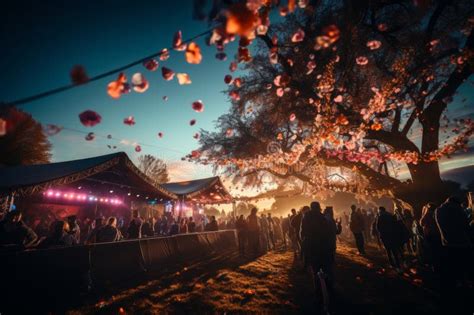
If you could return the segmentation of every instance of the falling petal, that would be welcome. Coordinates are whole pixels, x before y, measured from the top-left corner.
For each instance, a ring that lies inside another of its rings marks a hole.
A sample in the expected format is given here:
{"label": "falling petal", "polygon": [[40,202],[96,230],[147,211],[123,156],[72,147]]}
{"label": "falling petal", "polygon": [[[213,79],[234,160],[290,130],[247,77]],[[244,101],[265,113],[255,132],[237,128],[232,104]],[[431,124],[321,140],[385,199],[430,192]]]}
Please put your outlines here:
{"label": "falling petal", "polygon": [[234,133],[234,130],[232,128],[228,128],[226,131],[226,137],[232,137]]}
{"label": "falling petal", "polygon": [[192,107],[194,111],[199,112],[199,113],[204,111],[204,105],[201,100],[197,100],[199,101],[196,101],[192,103]]}
{"label": "falling petal", "polygon": [[291,115],[290,113],[289,119],[291,122],[295,121],[296,117],[296,116],[293,112]]}
{"label": "falling petal", "polygon": [[121,94],[122,94],[124,89],[124,85],[127,81],[126,77],[124,73],[120,73],[117,79],[118,80],[113,81],[108,84],[107,91],[110,97],[116,99],[120,98]]}
{"label": "falling petal", "polygon": [[133,116],[130,116],[126,117],[123,121],[124,124],[131,126],[135,125],[135,121]]}
{"label": "falling petal", "polygon": [[137,93],[142,93],[146,91],[148,89],[149,85],[148,81],[145,78],[141,73],[136,73],[132,76],[132,80],[131,80],[133,87],[134,91],[139,92]]}
{"label": "falling petal", "polygon": [[192,126],[196,124],[196,120],[195,119],[191,119],[193,120],[190,120],[189,124],[191,125],[189,126]]}
{"label": "falling petal", "polygon": [[100,123],[102,117],[96,112],[91,110],[87,110],[79,114],[79,118],[82,124],[87,127],[92,127]]}
{"label": "falling petal", "polygon": [[164,96],[161,98],[165,101],[168,101],[169,97],[168,99],[168,96]]}
{"label": "falling petal", "polygon": [[174,71],[171,70],[171,69],[164,67],[162,67],[162,75],[165,80],[169,81],[173,79],[175,75]]}
{"label": "falling petal", "polygon": [[76,65],[71,69],[70,74],[71,79],[72,83],[78,85],[86,83],[88,80],[89,82],[89,78],[86,73],[85,68],[81,65]]}
{"label": "falling petal", "polygon": [[188,46],[185,53],[186,61],[191,64],[197,64],[201,63],[202,59],[202,56],[200,47],[195,42],[191,42]]}
{"label": "falling petal", "polygon": [[168,49],[165,48],[161,50],[160,55],[160,59],[161,61],[165,61],[165,60],[169,59],[170,54],[168,50]]}
{"label": "falling petal", "polygon": [[195,139],[199,139],[200,138],[200,134],[199,133],[195,133],[193,137]]}
{"label": "falling petal", "polygon": [[188,85],[192,83],[192,82],[189,75],[186,73],[178,73],[176,74],[179,84],[182,85]]}
{"label": "falling petal", "polygon": [[186,48],[186,44],[182,42],[182,33],[181,31],[177,31],[174,36],[173,41],[173,49],[177,50],[178,51],[184,51]]}
{"label": "falling petal", "polygon": [[236,71],[237,67],[238,66],[236,62],[231,62],[229,68],[230,71],[232,72]]}
{"label": "falling petal", "polygon": [[240,99],[240,95],[237,91],[233,90],[229,92],[229,96],[235,101],[241,100]]}
{"label": "falling petal", "polygon": [[141,152],[141,150],[142,150],[140,145],[136,145],[135,147],[135,151],[137,152]]}
{"label": "falling petal", "polygon": [[107,139],[112,139],[112,135],[108,134],[110,135],[107,135]]}
{"label": "falling petal", "polygon": [[338,95],[334,98],[334,102],[339,103],[341,103],[343,101],[343,97],[342,95]]}
{"label": "falling petal", "polygon": [[91,141],[95,139],[95,134],[92,132],[88,133],[85,137],[86,142],[87,141]]}
{"label": "falling petal", "polygon": [[143,64],[146,69],[150,71],[155,71],[157,70],[159,65],[158,61],[154,59],[149,59],[151,60],[144,61]]}
{"label": "falling petal", "polygon": [[162,138],[163,137],[163,133],[161,132],[159,132],[158,135],[159,138]]}
{"label": "falling petal", "polygon": [[278,97],[282,97],[284,94],[284,90],[283,88],[279,88],[276,90],[276,94]]}

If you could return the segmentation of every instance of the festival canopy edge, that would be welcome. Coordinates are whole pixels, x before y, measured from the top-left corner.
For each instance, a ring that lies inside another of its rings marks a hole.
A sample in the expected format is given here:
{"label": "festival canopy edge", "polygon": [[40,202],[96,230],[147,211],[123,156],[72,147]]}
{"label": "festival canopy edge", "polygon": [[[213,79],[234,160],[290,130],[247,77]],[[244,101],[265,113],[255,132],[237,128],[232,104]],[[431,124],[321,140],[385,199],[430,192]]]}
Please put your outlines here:
{"label": "festival canopy edge", "polygon": [[82,159],[63,162],[43,164],[8,167],[0,168],[0,195],[5,195],[13,193],[18,196],[26,196],[41,193],[48,189],[56,187],[85,185],[105,189],[105,187],[115,187],[123,192],[130,191],[148,193],[152,198],[177,199],[176,195],[160,185],[154,182],[138,169],[124,152],[120,152],[111,154]]}
{"label": "festival canopy edge", "polygon": [[179,182],[168,183],[162,184],[163,187],[175,194],[182,200],[188,201],[192,201],[205,204],[224,203],[232,202],[233,198],[227,190],[218,176],[212,177],[202,179]]}

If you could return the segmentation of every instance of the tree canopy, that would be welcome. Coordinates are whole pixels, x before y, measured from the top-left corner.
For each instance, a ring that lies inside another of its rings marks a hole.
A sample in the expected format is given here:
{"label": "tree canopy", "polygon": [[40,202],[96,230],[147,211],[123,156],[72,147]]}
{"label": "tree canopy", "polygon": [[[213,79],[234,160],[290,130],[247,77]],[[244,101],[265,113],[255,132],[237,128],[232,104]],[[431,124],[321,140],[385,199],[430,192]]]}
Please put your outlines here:
{"label": "tree canopy", "polygon": [[139,162],[138,167],[142,172],[150,178],[158,183],[164,183],[169,182],[169,176],[167,167],[166,163],[162,160],[158,158],[148,154],[144,155],[141,155],[138,159]]}
{"label": "tree canopy", "polygon": [[[201,131],[200,149],[189,156],[191,160],[213,165],[251,184],[259,181],[263,174],[270,174],[275,179],[296,179],[307,184],[312,192],[327,189],[331,183],[327,180],[328,167],[342,167],[353,171],[356,193],[385,192],[410,200],[409,191],[418,194],[422,191],[426,196],[442,190],[438,160],[466,148],[474,130],[474,123],[469,119],[451,120],[444,113],[453,100],[459,87],[469,79],[474,68],[473,54],[474,37],[472,33],[474,5],[471,1],[325,1],[303,2],[303,8],[290,14],[291,10],[280,8],[281,22],[270,25],[264,18],[269,9],[263,4],[236,8],[231,6],[227,13],[226,31],[235,23],[240,37],[237,60],[242,66],[242,77],[225,76],[232,105],[230,111],[218,119],[216,132]],[[411,179],[404,184],[396,177],[399,169],[408,169]],[[250,16],[260,17],[252,28],[244,23]]]}

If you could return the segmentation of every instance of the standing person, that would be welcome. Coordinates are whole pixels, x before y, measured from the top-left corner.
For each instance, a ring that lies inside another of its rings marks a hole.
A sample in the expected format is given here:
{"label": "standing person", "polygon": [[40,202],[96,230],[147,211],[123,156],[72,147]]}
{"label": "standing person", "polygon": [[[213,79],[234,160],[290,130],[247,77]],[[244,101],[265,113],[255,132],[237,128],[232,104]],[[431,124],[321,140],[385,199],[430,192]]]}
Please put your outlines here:
{"label": "standing person", "polygon": [[169,233],[169,236],[171,236],[179,234],[179,225],[176,219],[171,219],[172,221],[171,225],[170,225],[168,233]]}
{"label": "standing person", "polygon": [[398,223],[396,217],[387,212],[385,208],[381,206],[379,209],[379,214],[376,223],[376,227],[379,235],[387,254],[388,259],[390,263],[397,271],[401,272],[402,241],[400,238]]}
{"label": "standing person", "polygon": [[301,254],[302,253],[301,248],[301,241],[300,234],[301,224],[304,213],[305,212],[310,210],[309,206],[305,206],[301,208],[301,209],[293,218],[290,223],[290,224],[293,229],[295,234],[295,240],[296,246],[295,256],[300,253],[300,257],[303,258]]}
{"label": "standing person", "polygon": [[247,218],[247,225],[249,250],[251,251],[253,255],[257,256],[259,254],[260,250],[259,240],[260,230],[260,225],[259,220],[257,216],[257,207],[256,209],[255,207],[251,209],[251,213],[250,214]]}
{"label": "standing person", "polygon": [[239,250],[240,255],[244,255],[245,254],[245,250],[247,239],[248,230],[247,229],[247,223],[243,215],[240,215],[236,222],[236,227],[238,240]]}
{"label": "standing person", "polygon": [[297,255],[298,250],[297,246],[298,242],[297,241],[298,236],[296,234],[296,230],[294,226],[293,227],[292,222],[296,216],[297,215],[296,210],[295,208],[291,209],[291,214],[289,217],[289,236],[294,254],[295,258]]}
{"label": "standing person", "polygon": [[89,234],[85,242],[87,244],[91,244],[96,243],[97,240],[96,239],[98,231],[104,227],[104,219],[103,217],[99,217],[95,219],[95,225],[94,227]]}
{"label": "standing person", "polygon": [[[472,246],[469,235],[469,223],[468,218],[457,197],[450,197],[438,208],[436,209],[435,218],[441,237],[440,266],[440,274],[441,286],[447,297],[453,297],[456,297],[456,286],[457,282],[463,280],[466,272],[470,263]],[[451,302],[451,298],[447,299]]]}
{"label": "standing person", "polygon": [[132,219],[127,230],[129,240],[130,239],[141,238],[142,236],[142,230],[143,220],[140,218],[138,210],[133,210],[132,215]]}
{"label": "standing person", "polygon": [[262,213],[259,220],[260,222],[260,233],[259,238],[260,236],[260,242],[261,250],[264,252],[268,251],[269,247],[269,231],[268,222],[265,215]]}
{"label": "standing person", "polygon": [[404,209],[403,212],[402,220],[408,232],[408,239],[406,244],[407,250],[410,253],[414,253],[413,240],[414,235],[412,231],[413,227],[414,220],[415,220],[410,210],[408,209]]}
{"label": "standing person", "polygon": [[424,260],[432,266],[433,271],[439,272],[439,260],[441,249],[441,236],[440,232],[436,223],[435,214],[437,206],[433,203],[427,203],[423,208],[422,212],[422,216],[420,222],[423,234],[423,251],[422,251]]}
{"label": "standing person", "polygon": [[80,238],[81,232],[80,227],[77,221],[77,217],[76,215],[72,215],[67,217],[67,222],[69,226],[69,232],[67,233],[71,234],[74,237],[75,241],[76,244],[80,244]]}
{"label": "standing person", "polygon": [[34,245],[38,239],[38,237],[34,231],[25,224],[22,220],[22,212],[18,210],[15,210],[8,212],[4,218],[0,223],[0,245],[14,245],[21,249],[30,247]]}
{"label": "standing person", "polygon": [[364,228],[363,224],[363,220],[360,214],[356,209],[356,205],[352,205],[351,207],[350,222],[350,229],[352,232],[354,236],[357,248],[360,255],[365,255],[364,240],[363,232]]}
{"label": "standing person", "polygon": [[363,233],[365,242],[369,242],[370,236],[369,238],[370,230],[370,226],[368,213],[366,209],[362,209],[361,211],[361,215],[363,224]]}
{"label": "standing person", "polygon": [[206,224],[205,231],[218,231],[219,229],[217,221],[215,216],[211,216],[211,219],[207,225]]}
{"label": "standing person", "polygon": [[275,220],[272,218],[271,213],[268,213],[267,218],[268,224],[268,228],[269,244],[271,249],[274,250],[275,250],[276,246],[275,240],[276,228]]}
{"label": "standing person", "polygon": [[41,241],[40,247],[46,248],[50,247],[63,246],[68,246],[77,245],[76,239],[73,235],[69,233],[69,225],[66,221],[58,220],[53,223],[52,231],[48,237],[42,242]]}
{"label": "standing person", "polygon": [[187,226],[187,222],[186,218],[182,218],[178,221],[180,222],[179,225],[179,234],[184,234],[188,233]]}
{"label": "standing person", "polygon": [[145,237],[150,237],[154,236],[154,231],[153,229],[154,225],[153,218],[148,218],[150,219],[144,220],[142,227],[142,236]]}
{"label": "standing person", "polygon": [[301,222],[301,229],[300,236],[302,240],[302,249],[307,265],[310,266],[314,281],[315,289],[318,289],[317,278],[317,274],[321,268],[328,277],[328,289],[331,293],[334,282],[334,266],[336,231],[335,226],[331,226],[331,224],[321,212],[321,207],[319,202],[313,201],[310,206],[310,210],[305,212]]}
{"label": "standing person", "polygon": [[290,234],[289,236],[290,230],[290,214],[287,214],[289,215],[285,218],[282,218],[281,220],[282,234],[283,242],[285,247],[285,251],[287,249],[287,245],[290,240]]}
{"label": "standing person", "polygon": [[195,233],[196,231],[196,225],[194,221],[192,215],[191,218],[190,216],[188,220],[187,227],[188,233]]}
{"label": "standing person", "polygon": [[96,238],[98,243],[105,242],[114,242],[119,241],[123,239],[123,237],[121,233],[117,227],[117,221],[116,217],[110,217],[107,221],[107,223],[103,228],[99,230],[97,234],[97,238]]}

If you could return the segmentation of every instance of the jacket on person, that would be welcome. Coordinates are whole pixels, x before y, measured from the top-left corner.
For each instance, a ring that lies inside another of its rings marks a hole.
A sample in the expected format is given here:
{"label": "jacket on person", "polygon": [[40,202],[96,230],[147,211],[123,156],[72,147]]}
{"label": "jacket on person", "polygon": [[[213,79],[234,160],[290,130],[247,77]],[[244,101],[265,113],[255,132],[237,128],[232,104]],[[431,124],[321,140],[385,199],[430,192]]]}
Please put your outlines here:
{"label": "jacket on person", "polygon": [[0,245],[16,245],[22,247],[35,242],[38,238],[35,232],[30,228],[22,221],[16,222],[0,221]]}
{"label": "jacket on person", "polygon": [[436,222],[440,232],[442,245],[452,247],[470,247],[469,230],[469,224],[468,219],[464,211],[458,202],[450,198],[437,209],[435,215]]}
{"label": "jacket on person", "polygon": [[127,231],[129,239],[130,238],[141,238],[142,232],[142,228],[143,222],[141,218],[137,217],[138,218],[133,218],[130,223]]}
{"label": "jacket on person", "polygon": [[260,227],[259,218],[258,219],[257,215],[252,215],[252,214],[248,216],[247,221],[247,227],[248,231],[253,232],[258,232],[260,231]]}
{"label": "jacket on person", "polygon": [[117,228],[110,225],[106,225],[97,232],[96,238],[96,242],[112,242],[119,241],[123,238],[121,233]]}
{"label": "jacket on person", "polygon": [[354,233],[362,233],[364,229],[364,221],[362,215],[356,211],[352,211],[350,217],[350,230]]}
{"label": "jacket on person", "polygon": [[300,235],[302,242],[302,250],[305,258],[308,263],[326,261],[333,258],[335,248],[336,230],[328,221],[323,214],[316,210],[310,210],[304,214],[301,222]]}
{"label": "jacket on person", "polygon": [[402,242],[400,238],[399,227],[397,220],[395,216],[385,211],[379,213],[379,215],[376,220],[376,228],[379,236],[385,247],[389,248],[393,248],[401,246]]}

